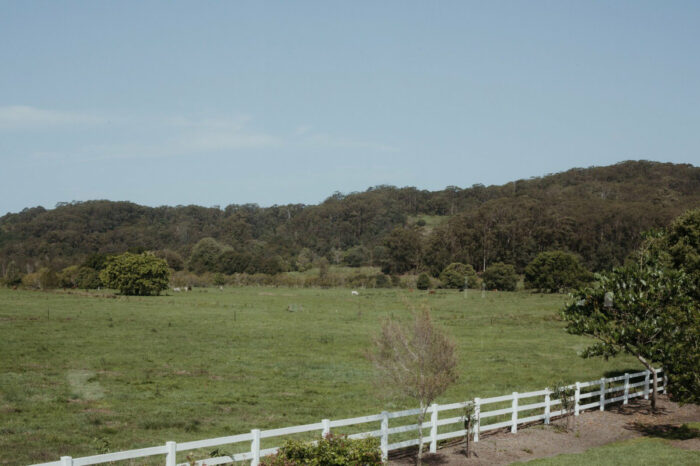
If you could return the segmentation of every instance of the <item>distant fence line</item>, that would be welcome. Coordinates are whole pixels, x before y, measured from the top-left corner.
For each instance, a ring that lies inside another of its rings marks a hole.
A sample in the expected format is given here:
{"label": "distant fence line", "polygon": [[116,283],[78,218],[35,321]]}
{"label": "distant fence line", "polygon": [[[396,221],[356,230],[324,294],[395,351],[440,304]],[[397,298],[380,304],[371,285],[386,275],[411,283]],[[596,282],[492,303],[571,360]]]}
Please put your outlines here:
{"label": "distant fence line", "polygon": [[[252,466],[258,466],[261,457],[276,453],[279,447],[261,449],[262,439],[316,431],[321,435],[325,435],[338,428],[375,422],[379,422],[379,429],[348,435],[351,439],[379,436],[383,460],[387,459],[390,451],[418,445],[420,441],[416,438],[389,444],[389,435],[418,431],[418,424],[403,425],[389,428],[389,420],[418,415],[420,408],[395,412],[384,412],[380,414],[337,420],[324,419],[318,423],[266,430],[254,429],[248,433],[224,437],[178,443],[169,440],[165,445],[78,458],[64,456],[58,461],[37,464],[33,466],[82,466],[161,455],[165,455],[165,466],[189,466],[189,462],[177,464],[176,457],[178,452],[249,442],[251,450],[227,456],[221,456],[195,461],[196,466],[209,466],[249,460]],[[440,419],[439,412],[462,410],[471,405],[474,409],[474,442],[479,442],[479,433],[508,427],[516,434],[518,425],[540,421],[549,424],[552,418],[566,414],[564,409],[551,410],[562,403],[560,399],[552,399],[553,390],[547,389],[536,391],[519,393],[441,405],[435,403],[430,406],[429,411],[431,417],[429,422],[424,422],[422,427],[431,429],[424,439],[424,443],[429,443],[430,452],[436,452],[437,442],[464,436],[468,433],[464,428],[448,432],[438,433],[439,427],[459,424],[464,427],[465,414]],[[629,399],[641,396],[648,400],[650,392],[650,371],[640,372],[586,382],[577,382],[564,388],[574,389],[574,415],[578,416],[580,411],[598,407],[601,411],[605,409],[605,405],[621,401],[626,405]],[[485,405],[510,402],[510,407],[482,411]],[[509,415],[510,419],[489,424],[482,423],[483,419],[503,417]],[[666,393],[666,378],[664,374],[662,385],[656,390],[660,393]],[[529,416],[519,417],[521,412],[528,412]],[[524,399],[528,399],[527,404],[519,404]],[[656,369],[657,375],[662,373],[662,369]],[[591,397],[597,400],[585,403]],[[542,414],[532,414],[542,409]]]}

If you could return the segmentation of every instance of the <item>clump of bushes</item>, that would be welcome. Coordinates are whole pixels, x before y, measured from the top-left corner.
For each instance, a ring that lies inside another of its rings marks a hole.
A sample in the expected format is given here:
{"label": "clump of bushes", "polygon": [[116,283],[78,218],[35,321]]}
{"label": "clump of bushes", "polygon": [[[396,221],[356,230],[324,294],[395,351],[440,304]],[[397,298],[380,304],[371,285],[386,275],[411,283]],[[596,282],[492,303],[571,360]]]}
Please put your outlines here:
{"label": "clump of bushes", "polygon": [[148,253],[136,254],[126,252],[122,255],[111,257],[107,260],[106,266],[100,273],[100,279],[107,287],[118,289],[123,295],[135,295],[139,296],[158,295],[163,290],[167,289],[170,277],[170,271],[165,260]]}
{"label": "clump of bushes", "polygon": [[328,434],[317,442],[312,443],[290,440],[275,454],[262,458],[260,464],[264,466],[347,466],[355,465],[372,466],[383,464],[381,458],[381,452],[378,439],[374,438],[358,439],[350,439],[345,436]]}
{"label": "clump of bushes", "polygon": [[431,285],[431,281],[430,278],[427,273],[424,272],[419,275],[416,281],[416,288],[420,290],[425,290],[429,289]]}
{"label": "clump of bushes", "polygon": [[592,280],[592,274],[585,269],[581,264],[577,256],[561,251],[550,251],[540,253],[528,265],[525,269],[525,287],[536,289],[543,292],[555,293],[561,291],[573,288],[577,288]]}
{"label": "clump of bushes", "polygon": [[471,265],[456,262],[447,266],[441,273],[439,277],[443,287],[451,289],[463,289],[465,285],[469,288],[478,288],[478,277],[475,271]]}
{"label": "clump of bushes", "polygon": [[487,289],[493,289],[503,291],[514,291],[516,288],[518,278],[513,265],[497,262],[486,268],[482,275],[482,278]]}

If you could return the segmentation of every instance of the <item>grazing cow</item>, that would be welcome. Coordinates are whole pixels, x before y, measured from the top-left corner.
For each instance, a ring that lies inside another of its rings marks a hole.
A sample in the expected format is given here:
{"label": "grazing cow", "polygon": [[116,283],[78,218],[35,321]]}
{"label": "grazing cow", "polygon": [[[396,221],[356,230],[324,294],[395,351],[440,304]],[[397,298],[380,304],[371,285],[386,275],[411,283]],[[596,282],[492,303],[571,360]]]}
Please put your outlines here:
{"label": "grazing cow", "polygon": [[172,289],[174,290],[172,291],[176,292],[180,292],[182,290],[178,287],[176,287]]}
{"label": "grazing cow", "polygon": [[359,292],[358,291],[352,290],[351,293],[352,296],[359,296]]}

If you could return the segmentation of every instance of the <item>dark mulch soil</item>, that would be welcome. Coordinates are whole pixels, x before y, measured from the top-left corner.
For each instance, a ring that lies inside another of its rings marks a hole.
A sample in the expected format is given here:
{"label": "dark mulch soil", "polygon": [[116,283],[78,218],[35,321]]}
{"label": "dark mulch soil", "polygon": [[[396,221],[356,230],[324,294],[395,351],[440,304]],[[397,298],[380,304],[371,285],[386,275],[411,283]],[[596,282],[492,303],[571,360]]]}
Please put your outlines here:
{"label": "dark mulch soil", "polygon": [[[425,454],[423,463],[427,465],[503,465],[518,461],[524,461],[567,453],[579,453],[591,448],[618,441],[643,436],[660,437],[670,440],[673,445],[685,449],[700,450],[700,438],[695,437],[694,433],[681,427],[686,422],[700,422],[700,406],[694,405],[681,406],[668,400],[665,396],[660,396],[657,402],[657,412],[652,414],[648,400],[636,400],[627,405],[606,407],[606,411],[591,411],[583,412],[573,420],[570,431],[565,431],[562,427],[566,423],[561,419],[557,419],[547,426],[541,424],[519,429],[516,434],[500,431],[492,434],[482,433],[479,443],[472,444],[472,455],[469,459],[465,458],[463,445],[455,444],[443,446],[436,454]],[[403,466],[415,464],[415,459],[412,455],[401,458],[391,458],[390,464]]]}

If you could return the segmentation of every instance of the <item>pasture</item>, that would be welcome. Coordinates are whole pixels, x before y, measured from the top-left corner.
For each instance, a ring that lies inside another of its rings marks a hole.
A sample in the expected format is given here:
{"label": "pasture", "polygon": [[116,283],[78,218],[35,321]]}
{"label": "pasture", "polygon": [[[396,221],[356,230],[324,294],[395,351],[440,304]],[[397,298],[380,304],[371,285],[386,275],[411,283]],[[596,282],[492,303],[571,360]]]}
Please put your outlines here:
{"label": "pasture", "polygon": [[410,318],[411,310],[429,305],[436,322],[456,340],[460,359],[460,379],[438,402],[453,401],[540,389],[559,380],[569,382],[599,378],[606,373],[642,370],[632,358],[584,360],[576,355],[589,341],[565,333],[557,314],[567,296],[523,293],[469,292],[468,296],[447,289],[433,294],[403,289],[360,290],[360,296],[352,296],[349,289],[244,288],[200,289],[191,292],[144,298],[115,296],[109,292],[88,294],[80,292],[40,292],[0,289],[0,464],[19,464],[55,460],[61,454],[77,456],[163,444],[166,440],[185,441],[247,432],[252,428],[281,427],[413,407],[413,401],[386,396],[386,387],[377,381],[365,354],[384,317]]}

